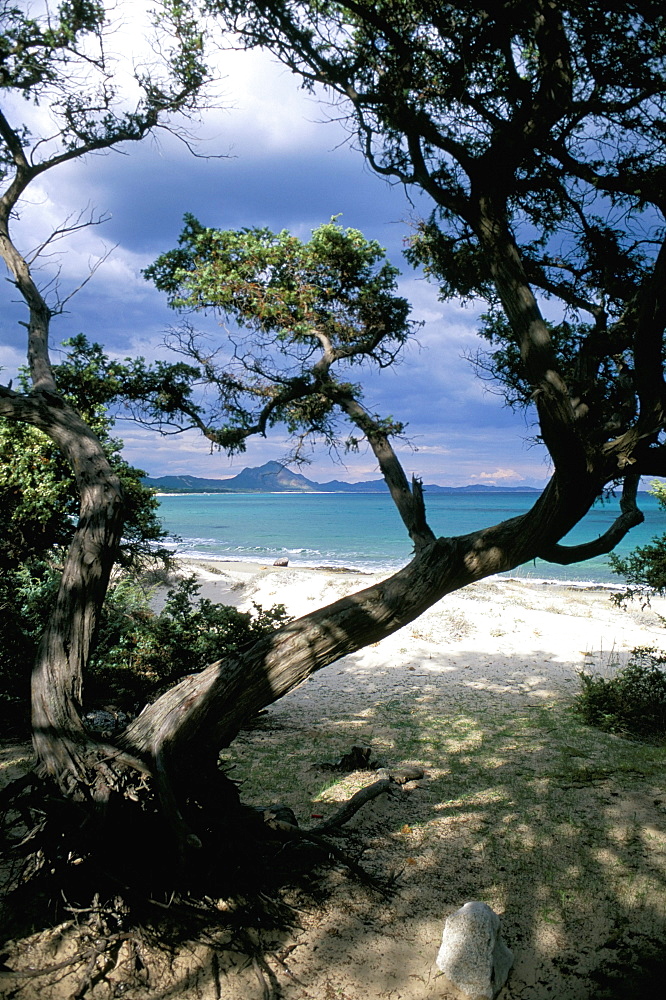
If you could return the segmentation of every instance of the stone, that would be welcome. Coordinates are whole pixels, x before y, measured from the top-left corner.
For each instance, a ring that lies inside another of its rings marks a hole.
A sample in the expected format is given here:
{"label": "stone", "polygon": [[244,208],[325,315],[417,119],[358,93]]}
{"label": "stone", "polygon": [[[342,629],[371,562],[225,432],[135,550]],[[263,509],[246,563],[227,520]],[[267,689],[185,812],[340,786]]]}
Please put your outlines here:
{"label": "stone", "polygon": [[500,918],[486,903],[471,900],[452,914],[446,920],[440,949],[436,961],[437,966],[457,989],[471,1000],[492,1000],[501,989],[506,981],[513,961],[513,954],[500,937]]}
{"label": "stone", "polygon": [[276,567],[287,567],[289,563],[288,558],[282,557],[275,560],[273,564]]}

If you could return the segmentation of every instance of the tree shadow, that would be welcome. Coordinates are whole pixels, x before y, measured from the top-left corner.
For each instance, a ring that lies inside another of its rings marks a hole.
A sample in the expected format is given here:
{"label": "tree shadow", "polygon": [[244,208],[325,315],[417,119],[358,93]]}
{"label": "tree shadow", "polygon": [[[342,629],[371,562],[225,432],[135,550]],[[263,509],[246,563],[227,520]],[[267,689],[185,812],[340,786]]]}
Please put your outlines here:
{"label": "tree shadow", "polygon": [[[506,681],[499,685],[468,669],[466,652],[448,650],[446,672],[402,669],[384,691],[372,690],[376,675],[348,658],[285,698],[245,729],[222,760],[240,782],[242,798],[256,807],[282,802],[294,810],[302,827],[314,826],[376,775],[370,771],[342,775],[321,769],[356,745],[371,745],[375,761],[390,768],[408,764],[424,766],[426,778],[394,789],[359,812],[332,842],[380,879],[399,877],[393,894],[384,895],[358,882],[336,857],[327,857],[316,846],[239,833],[238,881],[222,892],[213,867],[197,872],[195,899],[155,899],[130,914],[114,908],[112,887],[98,902],[106,936],[129,929],[133,937],[121,943],[97,987],[130,998],[159,997],[317,997],[446,997],[434,963],[445,916],[469,899],[483,899],[502,915],[504,937],[516,960],[499,1000],[582,1000],[655,994],[666,970],[664,913],[666,792],[662,788],[664,751],[582,727],[533,671],[528,685],[524,657],[507,658]],[[91,914],[77,914],[74,896],[49,900],[21,933],[22,965],[49,966],[72,956],[74,946],[63,926],[80,927]],[[59,997],[60,982],[72,983],[61,970],[40,981],[40,994],[31,993],[36,981],[11,980],[15,997]],[[80,899],[86,884],[86,870],[80,869]],[[221,844],[221,867],[231,864]]]}
{"label": "tree shadow", "polygon": [[354,998],[394,990],[401,996],[440,996],[442,984],[433,965],[445,916],[469,899],[483,899],[502,915],[504,936],[515,955],[514,968],[500,998],[607,998],[652,995],[666,971],[664,896],[666,793],[662,790],[664,751],[585,728],[571,715],[565,702],[545,697],[537,677],[531,689],[523,686],[524,657],[508,658],[507,678],[519,678],[499,693],[466,672],[465,653],[451,654],[445,684],[435,673],[401,696],[368,697],[365,707],[348,710],[342,692],[336,709],[321,704],[316,679],[308,682],[311,712],[303,692],[276,705],[260,733],[245,733],[232,754],[248,790],[265,787],[279,760],[289,761],[290,780],[277,780],[277,792],[302,816],[323,814],[373,775],[360,773],[336,780],[312,765],[341,756],[353,743],[370,744],[381,764],[424,764],[429,777],[393,798],[367,806],[349,825],[346,843],[365,848],[364,863],[373,871],[401,871],[400,885],[391,902],[353,902],[354,892],[345,884],[330,889],[329,914],[299,947],[299,967],[320,990],[327,981]]}

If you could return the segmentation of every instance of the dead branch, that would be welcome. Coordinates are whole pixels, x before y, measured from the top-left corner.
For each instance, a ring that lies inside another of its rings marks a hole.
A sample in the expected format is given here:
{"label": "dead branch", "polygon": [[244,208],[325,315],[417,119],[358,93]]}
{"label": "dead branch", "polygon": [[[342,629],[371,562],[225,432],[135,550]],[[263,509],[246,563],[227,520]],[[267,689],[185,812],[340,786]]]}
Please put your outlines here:
{"label": "dead branch", "polygon": [[318,824],[307,833],[319,834],[328,832],[345,823],[368,802],[382,794],[389,791],[392,781],[390,777],[381,779],[359,790],[330,817],[326,820]]}

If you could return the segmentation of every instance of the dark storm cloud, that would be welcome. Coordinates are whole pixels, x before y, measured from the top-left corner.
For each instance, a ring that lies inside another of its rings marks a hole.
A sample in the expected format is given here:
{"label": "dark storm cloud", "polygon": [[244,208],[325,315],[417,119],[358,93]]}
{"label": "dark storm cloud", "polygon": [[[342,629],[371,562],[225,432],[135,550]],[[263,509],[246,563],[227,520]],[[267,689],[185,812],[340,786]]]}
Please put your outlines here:
{"label": "dark storm cloud", "polygon": [[[401,257],[411,220],[431,210],[425,196],[412,203],[400,185],[390,185],[367,169],[360,154],[344,143],[345,131],[337,124],[315,124],[317,102],[299,95],[288,74],[254,61],[252,71],[243,70],[242,54],[235,53],[233,82],[247,87],[231,112],[204,119],[199,153],[226,155],[204,159],[191,156],[171,135],[69,165],[43,178],[25,208],[18,228],[25,247],[37,244],[49,229],[82,210],[109,217],[105,223],[73,236],[59,262],[62,294],[77,286],[99,254],[112,249],[111,255],[53,325],[54,344],[81,331],[116,355],[165,356],[161,344],[166,327],[178,321],[158,292],[141,277],[141,272],[158,254],[175,246],[185,211],[196,215],[203,224],[227,228],[266,226],[274,230],[289,229],[301,238],[337,213],[343,225],[358,228],[387,247],[392,260],[402,269],[401,290],[413,302],[414,316],[426,322],[417,338],[423,346],[407,348],[403,363],[394,370],[367,376],[365,397],[372,408],[407,422],[410,445],[401,446],[406,466],[429,480],[459,485],[472,481],[541,484],[546,474],[541,453],[524,447],[530,432],[523,416],[510,413],[475,377],[464,356],[476,350],[475,310],[438,302],[436,288],[415,276]],[[252,444],[231,468],[225,456],[209,455],[207,446],[190,435],[164,440],[128,424],[121,425],[129,459],[155,475],[173,472],[223,476],[287,453],[287,441],[281,434]],[[2,322],[3,346],[0,363],[12,369],[22,354],[24,312],[8,285]],[[374,457],[365,453],[350,461],[346,478],[376,478]],[[341,475],[324,453],[316,454],[308,475],[321,480]]]}

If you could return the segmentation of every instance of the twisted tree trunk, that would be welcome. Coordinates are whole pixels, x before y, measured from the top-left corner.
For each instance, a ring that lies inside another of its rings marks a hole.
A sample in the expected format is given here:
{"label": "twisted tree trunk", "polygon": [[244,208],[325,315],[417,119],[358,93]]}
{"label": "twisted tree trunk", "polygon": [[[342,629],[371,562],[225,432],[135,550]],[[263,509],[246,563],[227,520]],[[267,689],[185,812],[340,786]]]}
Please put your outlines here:
{"label": "twisted tree trunk", "polygon": [[388,579],[298,619],[243,652],[215,663],[188,677],[144,709],[121,738],[124,748],[143,759],[162,759],[167,774],[185,776],[231,742],[249,716],[280,698],[312,674],[343,656],[379,640],[410,623],[440,598],[486,576],[509,570],[537,556],[567,533],[589,509],[599,491],[596,483],[577,484],[576,490],[562,491],[557,476],[527,514],[461,537],[439,538],[420,548],[410,563]]}

